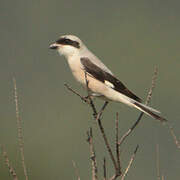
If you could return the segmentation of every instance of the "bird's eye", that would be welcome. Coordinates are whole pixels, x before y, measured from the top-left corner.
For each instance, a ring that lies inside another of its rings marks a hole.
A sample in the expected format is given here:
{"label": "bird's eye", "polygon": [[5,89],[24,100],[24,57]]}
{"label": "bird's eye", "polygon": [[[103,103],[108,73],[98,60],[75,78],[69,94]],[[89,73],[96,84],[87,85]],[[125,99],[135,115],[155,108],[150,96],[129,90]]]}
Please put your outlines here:
{"label": "bird's eye", "polygon": [[64,42],[66,44],[71,44],[71,41],[69,39],[65,39]]}
{"label": "bird's eye", "polygon": [[71,44],[71,40],[63,38],[61,38],[55,42],[59,43],[57,44],[62,44],[66,45]]}

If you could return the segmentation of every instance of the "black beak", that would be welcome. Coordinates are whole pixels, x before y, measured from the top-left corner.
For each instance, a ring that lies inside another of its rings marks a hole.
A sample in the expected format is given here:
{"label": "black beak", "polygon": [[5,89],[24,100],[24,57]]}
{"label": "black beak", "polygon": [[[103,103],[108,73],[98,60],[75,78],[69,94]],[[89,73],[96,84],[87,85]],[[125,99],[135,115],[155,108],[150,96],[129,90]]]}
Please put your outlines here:
{"label": "black beak", "polygon": [[52,44],[48,47],[51,49],[57,49],[58,47],[59,46],[55,43]]}

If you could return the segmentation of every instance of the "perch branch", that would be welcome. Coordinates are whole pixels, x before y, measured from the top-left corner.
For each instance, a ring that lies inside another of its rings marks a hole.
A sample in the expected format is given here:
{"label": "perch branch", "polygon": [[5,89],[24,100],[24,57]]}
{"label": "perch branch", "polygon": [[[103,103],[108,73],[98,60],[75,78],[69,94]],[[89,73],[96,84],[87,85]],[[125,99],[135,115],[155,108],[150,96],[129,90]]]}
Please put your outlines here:
{"label": "perch branch", "polygon": [[113,163],[114,167],[117,173],[118,169],[118,167],[116,161],[112,152],[112,150],[110,146],[106,135],[105,132],[104,128],[101,121],[101,116],[103,112],[108,104],[108,102],[106,101],[98,113],[97,112],[96,108],[92,99],[89,93],[89,86],[88,88],[89,83],[87,79],[87,74],[85,70],[85,78],[87,91],[88,93],[88,97],[90,101],[90,105],[92,109],[93,113],[93,115],[97,123],[99,128],[102,135],[107,149],[109,153],[111,159]]}
{"label": "perch branch", "polygon": [[71,88],[66,84],[65,85],[67,88],[69,90],[78,96],[85,102],[89,104],[92,109],[94,118],[95,119],[97,123],[101,133],[105,142],[105,144],[107,148],[108,152],[113,163],[114,167],[117,172],[118,168],[118,167],[115,159],[110,146],[105,133],[104,128],[101,122],[101,117],[103,112],[108,104],[108,102],[105,102],[103,106],[102,107],[98,113],[96,109],[96,108],[92,99],[89,95],[88,84],[89,83],[87,79],[86,72],[85,75],[86,84],[88,92],[88,97],[89,101],[87,101],[87,99],[81,96],[81,95]]}
{"label": "perch branch", "polygon": [[68,85],[65,83],[64,86],[70,91],[79,97],[80,97],[80,99],[86,103],[88,103],[88,104],[90,103],[86,100],[88,99],[82,96],[74,90]]}
{"label": "perch branch", "polygon": [[[108,180],[114,180],[123,173],[121,173],[120,154],[119,148],[129,134],[132,133],[133,129],[136,127],[143,115],[143,113],[141,113],[138,119],[132,127],[124,134],[120,140],[121,141],[118,141],[119,137],[118,130],[118,112],[116,115],[116,127],[115,125],[116,131],[116,160],[113,154],[112,150],[109,143],[103,126],[101,120],[102,113],[103,113],[105,109],[108,104],[107,100],[103,105],[99,112],[97,110],[91,97],[88,85],[89,85],[89,83],[87,79],[87,75],[85,71],[85,79],[87,91],[88,95],[87,98],[82,97],[82,96],[71,88],[66,84],[65,85],[67,88],[69,90],[81,98],[81,100],[82,100],[88,104],[89,104],[93,112],[94,119],[95,119],[97,123],[104,140],[105,144],[113,164],[115,170],[115,174]],[[88,131],[88,141],[90,145],[90,150],[93,158],[92,159],[92,174],[93,180],[97,180],[97,164],[94,150],[92,142],[92,136],[90,135],[92,130],[91,129],[89,133]],[[134,159],[139,146],[137,146],[133,154],[125,171],[123,175],[122,176],[122,180],[124,180],[124,179],[128,172],[131,166]],[[155,69],[154,77],[153,75],[152,85],[150,90],[148,94],[147,101],[146,100],[147,104],[150,100],[152,95],[152,91],[155,86],[155,82],[157,75],[157,69]],[[103,171],[104,169],[104,180],[107,180],[106,167],[106,161],[104,157]]]}
{"label": "perch branch", "polygon": [[105,132],[104,128],[101,121],[101,117],[102,113],[106,106],[107,106],[108,102],[105,102],[103,106],[97,115],[96,120],[96,121],[98,124],[98,126],[102,135],[107,149],[109,154],[114,166],[116,172],[118,171],[118,167],[114,156],[112,152],[112,150],[109,143],[106,135]]}

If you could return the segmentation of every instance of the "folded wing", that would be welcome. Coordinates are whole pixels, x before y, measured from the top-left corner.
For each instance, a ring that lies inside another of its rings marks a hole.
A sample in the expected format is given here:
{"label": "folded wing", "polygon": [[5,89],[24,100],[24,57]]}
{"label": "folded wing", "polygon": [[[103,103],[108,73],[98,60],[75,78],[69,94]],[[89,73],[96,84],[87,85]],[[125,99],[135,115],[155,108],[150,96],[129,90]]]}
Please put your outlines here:
{"label": "folded wing", "polygon": [[90,75],[96,79],[102,82],[111,88],[131,98],[135,100],[136,101],[141,102],[141,99],[134,94],[129,90],[126,87],[126,86],[115,77],[109,73],[105,71],[90,61],[90,59],[86,57],[83,57],[80,59],[85,71]]}

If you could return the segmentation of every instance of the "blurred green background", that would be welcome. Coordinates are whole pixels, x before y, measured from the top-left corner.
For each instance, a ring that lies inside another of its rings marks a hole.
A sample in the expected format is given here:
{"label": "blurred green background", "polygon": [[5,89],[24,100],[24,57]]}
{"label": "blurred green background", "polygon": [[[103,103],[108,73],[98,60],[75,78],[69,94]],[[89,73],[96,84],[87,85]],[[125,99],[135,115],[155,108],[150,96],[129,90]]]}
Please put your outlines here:
{"label": "blurred green background", "polygon": [[[145,99],[148,91],[155,65],[159,68],[158,78],[151,105],[162,111],[163,116],[167,117],[178,137],[180,133],[179,109],[180,69],[180,0],[136,0],[111,1],[57,0],[36,0],[26,1],[22,0],[10,1],[0,1],[0,20],[1,25],[0,32],[1,36],[0,85],[1,90],[0,97],[1,101],[0,116],[0,143],[4,144],[10,160],[20,179],[24,179],[17,142],[17,132],[12,77],[16,78],[18,90],[20,111],[23,122],[23,126],[25,149],[25,158],[29,179],[77,179],[72,164],[72,159],[76,162],[82,179],[90,179],[91,171],[89,149],[86,139],[86,132],[89,127],[93,128],[100,174],[102,170],[103,157],[107,156],[109,176],[113,174],[112,164],[106,151],[102,138],[92,117],[90,109],[75,96],[64,87],[64,83],[67,83],[80,92],[86,94],[78,84],[74,81],[64,57],[60,56],[54,51],[48,49],[49,45],[61,35],[68,34],[74,34],[81,38],[90,49],[133,91],[139,96]],[[136,145],[139,144],[140,147],[127,179],[142,179],[151,180],[157,178],[156,167],[156,144],[159,144],[160,152],[160,169],[166,179],[179,180],[180,154],[174,143],[167,127],[145,115],[142,121],[123,147],[122,152],[122,164],[124,169]],[[111,103],[104,114],[103,122],[113,147],[114,137],[114,127],[115,113],[119,111],[120,121],[120,134],[122,134],[131,126],[138,116],[139,112],[119,103]],[[0,179],[10,180],[9,172],[1,155],[0,160]],[[101,105],[102,101],[96,100],[97,106]]]}

